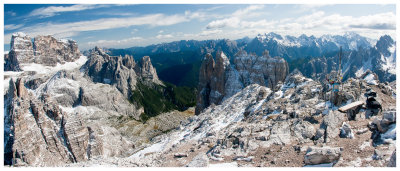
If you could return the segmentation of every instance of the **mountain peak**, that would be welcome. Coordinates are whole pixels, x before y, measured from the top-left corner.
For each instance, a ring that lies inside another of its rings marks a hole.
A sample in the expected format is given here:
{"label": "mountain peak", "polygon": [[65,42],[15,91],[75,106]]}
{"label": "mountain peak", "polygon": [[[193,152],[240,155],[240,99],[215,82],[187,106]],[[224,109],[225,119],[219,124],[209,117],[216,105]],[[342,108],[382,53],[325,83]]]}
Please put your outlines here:
{"label": "mountain peak", "polygon": [[347,38],[356,37],[360,37],[360,35],[355,32],[351,31],[347,32],[345,32],[344,37],[349,37]]}
{"label": "mountain peak", "polygon": [[12,36],[17,37],[23,37],[27,36],[25,33],[21,32],[16,32],[12,34]]}

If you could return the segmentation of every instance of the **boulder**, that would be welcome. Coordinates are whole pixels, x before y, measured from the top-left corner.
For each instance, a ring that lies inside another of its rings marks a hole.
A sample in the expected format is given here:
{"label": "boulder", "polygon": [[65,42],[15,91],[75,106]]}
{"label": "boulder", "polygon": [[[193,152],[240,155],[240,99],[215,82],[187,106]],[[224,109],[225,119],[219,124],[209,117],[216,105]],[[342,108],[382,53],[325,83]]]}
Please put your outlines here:
{"label": "boulder", "polygon": [[339,136],[340,130],[341,129],[339,129],[345,119],[345,114],[338,111],[330,111],[329,114],[324,116],[323,121],[320,127],[323,129],[325,129],[325,137],[324,142],[330,142],[330,139],[337,138],[335,137]]}
{"label": "boulder", "polygon": [[294,124],[294,126],[293,131],[294,129],[294,134],[299,140],[310,139],[315,135],[316,131],[314,127],[311,123],[305,121],[301,121]]}
{"label": "boulder", "polygon": [[354,135],[350,125],[345,122],[343,122],[342,127],[340,129],[340,135],[338,135],[342,138],[348,138],[353,139],[354,137]]}
{"label": "boulder", "polygon": [[342,150],[340,147],[331,147],[325,146],[327,147],[309,147],[304,157],[304,163],[307,165],[314,165],[326,163],[335,163],[339,160],[341,156]]}

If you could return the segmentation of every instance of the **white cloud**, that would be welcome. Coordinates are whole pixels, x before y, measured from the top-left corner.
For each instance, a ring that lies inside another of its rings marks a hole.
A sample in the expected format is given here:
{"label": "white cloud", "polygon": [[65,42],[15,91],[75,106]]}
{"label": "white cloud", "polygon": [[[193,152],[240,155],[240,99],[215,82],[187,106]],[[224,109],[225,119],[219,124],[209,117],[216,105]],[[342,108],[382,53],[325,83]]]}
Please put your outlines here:
{"label": "white cloud", "polygon": [[42,18],[49,17],[51,17],[58,14],[58,13],[65,12],[81,11],[86,10],[103,7],[106,5],[83,4],[78,4],[80,5],[64,6],[52,6],[40,8],[34,10],[28,15],[31,16],[38,16]]}
{"label": "white cloud", "polygon": [[22,27],[23,26],[25,25],[21,24],[17,24],[19,25],[11,24],[7,24],[9,25],[4,25],[4,30],[14,30]]}
{"label": "white cloud", "polygon": [[339,14],[335,14],[327,15],[321,11],[316,11],[310,15],[304,16],[292,22],[292,23],[296,23],[301,24],[301,29],[326,29],[326,31],[349,30],[356,28],[363,29],[370,29],[391,30],[395,30],[396,26],[396,17],[394,13],[390,12],[358,17],[348,16],[344,16]]}
{"label": "white cloud", "polygon": [[[82,21],[78,22],[55,24],[50,22],[48,23],[43,23],[28,27],[24,27],[18,31],[24,32],[31,36],[44,35],[53,35],[57,37],[62,37],[66,35],[71,36],[76,35],[80,32],[87,31],[102,30],[135,26],[141,25],[158,26],[167,26],[189,21],[189,19],[184,15],[173,15],[155,14],[146,15],[137,17],[119,18],[108,18],[86,21]],[[7,34],[5,37],[5,43],[10,42],[11,34]]]}
{"label": "white cloud", "polygon": [[292,12],[297,13],[310,12],[308,11],[314,12],[318,10],[318,9],[322,7],[334,5],[332,4],[300,4],[295,7],[296,9],[293,11]]}
{"label": "white cloud", "polygon": [[208,16],[209,18],[209,14],[203,12],[195,11],[197,12],[185,11],[185,16],[187,16],[189,20],[190,19],[199,19],[201,21],[205,20]]}
{"label": "white cloud", "polygon": [[205,30],[203,31],[199,34],[197,35],[202,36],[208,36],[222,33],[224,31],[217,29],[215,30]]}
{"label": "white cloud", "polygon": [[264,8],[264,5],[251,5],[243,9],[240,9],[234,12],[232,15],[238,17],[243,17],[253,12],[253,11],[260,10]]}
{"label": "white cloud", "polygon": [[141,37],[132,37],[130,38],[118,40],[98,40],[96,41],[88,42],[86,46],[84,44],[83,48],[87,48],[96,46],[103,47],[121,47],[121,45],[124,46],[128,44],[134,44],[140,41],[145,40]]}
{"label": "white cloud", "polygon": [[[206,29],[211,29],[229,27],[237,28],[238,27],[247,27],[250,23],[246,21],[244,23],[243,19],[258,17],[258,16],[268,14],[268,12],[262,11],[261,12],[258,10],[264,9],[265,5],[251,5],[245,8],[237,10],[228,17],[227,18],[211,21],[206,27]],[[259,11],[260,12],[256,12],[257,11]]]}
{"label": "white cloud", "polygon": [[171,34],[159,34],[155,37],[158,39],[167,39],[175,37]]}
{"label": "white cloud", "polygon": [[354,21],[354,23],[349,24],[349,27],[354,28],[376,29],[385,30],[395,30],[396,28],[396,16],[394,13],[388,12],[390,13],[383,13],[375,15],[373,15],[363,16]]}
{"label": "white cloud", "polygon": [[12,16],[16,16],[17,15],[16,12],[12,11],[8,11],[5,13]]}
{"label": "white cloud", "polygon": [[230,17],[232,18],[228,18],[219,20],[215,20],[209,23],[206,27],[208,29],[222,28],[227,27],[234,27],[234,28],[239,26],[240,22],[241,22],[239,18],[235,17]]}
{"label": "white cloud", "polygon": [[135,28],[135,30],[134,28],[131,32],[131,34],[134,34],[139,31],[139,30]]}

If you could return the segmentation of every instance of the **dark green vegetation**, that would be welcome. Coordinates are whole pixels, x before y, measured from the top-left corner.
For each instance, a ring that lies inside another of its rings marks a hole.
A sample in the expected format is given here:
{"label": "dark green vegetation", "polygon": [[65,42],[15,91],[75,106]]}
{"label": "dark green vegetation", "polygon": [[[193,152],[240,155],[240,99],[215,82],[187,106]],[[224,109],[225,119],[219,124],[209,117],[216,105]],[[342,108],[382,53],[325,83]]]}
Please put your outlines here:
{"label": "dark green vegetation", "polygon": [[289,68],[289,72],[290,74],[293,70],[297,69],[301,71],[303,70],[303,66],[313,58],[309,56],[309,57],[302,58],[292,59],[287,61],[288,63]]}
{"label": "dark green vegetation", "polygon": [[159,78],[163,81],[171,83],[178,86],[197,87],[198,79],[198,75],[201,63],[201,57],[199,53],[195,51],[181,51],[179,52],[162,53],[152,54],[151,58],[153,66],[156,68]]}
{"label": "dark green vegetation", "polygon": [[110,49],[110,54],[116,56],[122,55],[123,56],[126,54],[134,56],[135,60],[137,61],[143,56],[149,55],[151,58],[152,63],[156,70],[159,77],[162,81],[171,83],[178,86],[197,87],[198,79],[198,75],[201,63],[202,55],[198,50],[187,50],[175,52],[165,52],[149,53],[145,53],[141,52],[141,49],[135,48],[130,48],[126,49]]}
{"label": "dark green vegetation", "polygon": [[191,88],[197,87],[198,83],[200,66],[201,66],[201,61],[197,61],[197,62],[189,64],[185,64],[172,66],[158,72],[158,75],[160,79],[164,81],[169,82],[178,86],[182,86],[193,87]]}
{"label": "dark green vegetation", "polygon": [[190,107],[195,106],[196,102],[195,88],[183,87],[178,87],[172,84],[164,82],[165,86],[158,85],[154,85],[151,87],[143,84],[139,82],[137,84],[137,88],[132,94],[130,101],[144,108],[144,113],[142,113],[140,117],[142,122],[146,122],[150,117],[156,116],[161,113],[170,111],[175,110],[183,111]]}

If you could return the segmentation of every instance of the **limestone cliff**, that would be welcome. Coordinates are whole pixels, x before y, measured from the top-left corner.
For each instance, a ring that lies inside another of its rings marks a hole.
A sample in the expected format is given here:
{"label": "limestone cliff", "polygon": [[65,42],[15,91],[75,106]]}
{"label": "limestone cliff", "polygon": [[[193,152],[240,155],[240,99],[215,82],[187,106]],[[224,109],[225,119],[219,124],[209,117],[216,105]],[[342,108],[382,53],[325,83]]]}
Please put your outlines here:
{"label": "limestone cliff", "polygon": [[241,51],[236,54],[232,64],[230,62],[226,55],[222,52],[217,53],[215,62],[211,54],[207,54],[204,59],[200,68],[199,81],[196,110],[196,114],[198,114],[204,109],[213,104],[218,105],[225,99],[227,99],[247,86],[253,84],[257,84],[274,89],[279,83],[284,81],[287,75],[289,70],[287,62],[283,58],[275,57],[271,58],[266,50],[263,56],[258,56],[254,54],[247,54],[245,51]]}
{"label": "limestone cliff", "polygon": [[100,48],[96,47],[90,54],[88,58],[89,58],[85,65],[81,68],[85,74],[87,76],[94,82],[104,83],[106,84],[115,85],[120,92],[127,98],[131,97],[131,93],[135,88],[137,81],[142,81],[146,83],[152,84],[154,83],[163,85],[162,83],[158,78],[156,71],[152,65],[149,57],[147,56],[143,57],[137,65],[132,56],[127,55],[123,57],[119,56],[110,56],[104,52]]}
{"label": "limestone cliff", "polygon": [[11,45],[10,51],[7,58],[5,58],[5,71],[17,71],[21,70],[19,64],[25,64],[34,63],[41,64],[47,66],[55,66],[59,63],[62,64],[66,62],[72,62],[80,57],[80,52],[77,45],[75,41],[71,40],[59,40],[49,35],[47,36],[36,36],[32,41],[31,37],[22,33],[16,33],[12,35],[11,42],[10,47]]}

